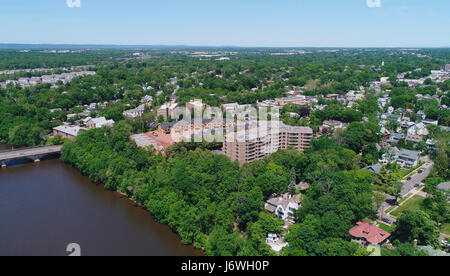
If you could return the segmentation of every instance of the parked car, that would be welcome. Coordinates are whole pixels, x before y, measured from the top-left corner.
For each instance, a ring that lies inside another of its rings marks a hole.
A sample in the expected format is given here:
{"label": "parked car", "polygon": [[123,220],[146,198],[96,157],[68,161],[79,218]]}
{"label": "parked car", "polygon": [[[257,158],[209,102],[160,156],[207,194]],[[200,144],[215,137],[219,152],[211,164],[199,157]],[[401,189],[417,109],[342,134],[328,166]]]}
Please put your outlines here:
{"label": "parked car", "polygon": [[388,218],[383,218],[383,221],[389,224],[392,224],[392,220],[391,220]]}
{"label": "parked car", "polygon": [[413,178],[410,177],[408,177],[407,180],[409,181]]}
{"label": "parked car", "polygon": [[420,184],[415,184],[414,187],[416,188],[420,186]]}

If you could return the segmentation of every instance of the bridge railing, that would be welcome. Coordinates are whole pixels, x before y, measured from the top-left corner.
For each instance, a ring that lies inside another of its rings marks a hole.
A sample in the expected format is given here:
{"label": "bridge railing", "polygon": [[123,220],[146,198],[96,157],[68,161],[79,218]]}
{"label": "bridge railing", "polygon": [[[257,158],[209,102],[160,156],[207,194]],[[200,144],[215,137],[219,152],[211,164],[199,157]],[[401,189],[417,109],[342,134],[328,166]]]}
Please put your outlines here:
{"label": "bridge railing", "polygon": [[0,150],[0,153],[6,153],[18,151],[27,150],[37,149],[44,148],[60,146],[64,146],[62,145],[51,145],[49,146],[43,146],[27,147],[16,148],[5,150]]}

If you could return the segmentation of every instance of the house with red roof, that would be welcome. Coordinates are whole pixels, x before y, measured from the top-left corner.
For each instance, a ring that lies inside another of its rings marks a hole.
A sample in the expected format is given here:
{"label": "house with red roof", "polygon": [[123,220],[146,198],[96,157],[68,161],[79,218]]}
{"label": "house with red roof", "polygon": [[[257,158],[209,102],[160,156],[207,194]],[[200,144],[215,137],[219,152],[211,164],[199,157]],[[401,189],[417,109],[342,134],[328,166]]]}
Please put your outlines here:
{"label": "house with red roof", "polygon": [[365,246],[368,245],[381,245],[385,243],[390,235],[390,234],[374,225],[370,223],[366,222],[358,222],[355,227],[349,230],[352,240],[353,241]]}

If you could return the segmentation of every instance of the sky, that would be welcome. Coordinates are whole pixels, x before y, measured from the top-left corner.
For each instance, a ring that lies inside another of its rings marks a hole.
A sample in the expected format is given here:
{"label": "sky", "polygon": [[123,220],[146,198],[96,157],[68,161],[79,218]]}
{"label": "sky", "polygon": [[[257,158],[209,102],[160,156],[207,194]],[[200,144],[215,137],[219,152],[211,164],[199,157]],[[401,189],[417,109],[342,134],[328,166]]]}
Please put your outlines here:
{"label": "sky", "polygon": [[[278,47],[450,47],[450,0],[444,0],[37,0],[0,0],[0,43],[39,44],[106,44],[129,45],[168,45]],[[76,8],[76,1],[80,1],[81,6]]]}

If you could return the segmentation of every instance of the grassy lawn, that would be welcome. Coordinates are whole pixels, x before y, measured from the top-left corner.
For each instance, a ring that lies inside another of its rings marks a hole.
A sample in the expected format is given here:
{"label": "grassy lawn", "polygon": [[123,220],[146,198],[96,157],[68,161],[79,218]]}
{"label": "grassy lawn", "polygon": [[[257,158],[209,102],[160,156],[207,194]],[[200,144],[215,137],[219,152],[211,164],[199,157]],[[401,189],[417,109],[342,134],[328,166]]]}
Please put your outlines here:
{"label": "grassy lawn", "polygon": [[450,223],[445,223],[441,226],[440,230],[441,228],[441,232],[447,235],[450,235]]}
{"label": "grassy lawn", "polygon": [[413,172],[423,165],[424,164],[426,163],[422,161],[420,161],[418,165],[413,168],[412,168],[408,170],[403,170],[403,168],[400,172],[400,176],[401,175],[403,179],[405,179],[409,176],[414,174]]}
{"label": "grassy lawn", "polygon": [[390,214],[398,218],[403,211],[408,210],[409,210],[415,211],[423,209],[421,205],[424,200],[424,198],[420,196],[416,195],[409,200],[397,209]]}
{"label": "grassy lawn", "polygon": [[402,204],[402,203],[413,194],[410,193],[406,195],[401,198],[398,202],[398,204]]}
{"label": "grassy lawn", "polygon": [[378,223],[378,227],[385,231],[389,233],[392,233],[394,231],[394,227],[392,226],[390,226],[384,223]]}

